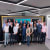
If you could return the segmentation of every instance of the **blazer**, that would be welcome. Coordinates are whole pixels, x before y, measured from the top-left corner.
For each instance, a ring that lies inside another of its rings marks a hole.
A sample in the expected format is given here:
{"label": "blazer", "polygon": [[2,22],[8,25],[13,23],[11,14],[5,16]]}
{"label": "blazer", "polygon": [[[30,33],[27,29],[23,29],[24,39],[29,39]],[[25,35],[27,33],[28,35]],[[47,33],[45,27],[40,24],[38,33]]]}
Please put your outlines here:
{"label": "blazer", "polygon": [[21,26],[22,29],[23,25],[22,23],[18,24]]}

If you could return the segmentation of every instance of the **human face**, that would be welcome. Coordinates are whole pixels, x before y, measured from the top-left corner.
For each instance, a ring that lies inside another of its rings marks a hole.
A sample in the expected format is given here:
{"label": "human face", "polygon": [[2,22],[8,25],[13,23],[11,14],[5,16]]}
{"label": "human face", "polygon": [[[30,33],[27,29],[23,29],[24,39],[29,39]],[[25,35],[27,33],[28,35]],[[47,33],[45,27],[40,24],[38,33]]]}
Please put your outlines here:
{"label": "human face", "polygon": [[37,23],[39,23],[39,20],[37,20]]}
{"label": "human face", "polygon": [[25,24],[24,25],[25,27]]}
{"label": "human face", "polygon": [[46,25],[46,22],[44,22],[44,25]]}
{"label": "human face", "polygon": [[29,25],[29,20],[28,23]]}
{"label": "human face", "polygon": [[33,22],[36,23],[36,21]]}
{"label": "human face", "polygon": [[6,23],[6,26],[8,26],[8,23]]}
{"label": "human face", "polygon": [[36,27],[36,24],[34,24],[34,27]]}
{"label": "human face", "polygon": [[38,23],[40,24],[40,20]]}
{"label": "human face", "polygon": [[9,18],[9,22],[12,22],[10,20]]}
{"label": "human face", "polygon": [[22,21],[19,22],[22,23]]}
{"label": "human face", "polygon": [[26,23],[26,21],[23,22]]}
{"label": "human face", "polygon": [[17,21],[16,22],[17,24]]}

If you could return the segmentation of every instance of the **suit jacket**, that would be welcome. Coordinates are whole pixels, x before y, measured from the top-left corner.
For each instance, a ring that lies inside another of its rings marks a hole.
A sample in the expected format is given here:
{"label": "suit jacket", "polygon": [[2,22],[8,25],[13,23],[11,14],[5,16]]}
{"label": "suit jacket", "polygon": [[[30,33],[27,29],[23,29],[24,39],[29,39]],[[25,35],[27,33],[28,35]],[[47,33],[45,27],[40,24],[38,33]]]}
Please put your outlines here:
{"label": "suit jacket", "polygon": [[22,29],[23,25],[22,23],[18,24],[21,26]]}
{"label": "suit jacket", "polygon": [[9,33],[13,33],[13,25],[12,28],[10,25],[9,28]]}

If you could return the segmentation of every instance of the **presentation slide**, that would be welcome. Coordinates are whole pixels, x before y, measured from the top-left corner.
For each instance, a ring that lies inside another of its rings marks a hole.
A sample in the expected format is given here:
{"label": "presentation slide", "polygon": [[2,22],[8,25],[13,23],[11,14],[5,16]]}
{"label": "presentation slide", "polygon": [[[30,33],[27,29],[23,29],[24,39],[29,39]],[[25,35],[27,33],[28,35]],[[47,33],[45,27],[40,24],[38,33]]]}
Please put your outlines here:
{"label": "presentation slide", "polygon": [[28,20],[30,23],[31,19],[22,19],[15,19],[16,22],[17,20],[19,24],[21,20],[23,24],[24,22],[24,20],[27,22]]}

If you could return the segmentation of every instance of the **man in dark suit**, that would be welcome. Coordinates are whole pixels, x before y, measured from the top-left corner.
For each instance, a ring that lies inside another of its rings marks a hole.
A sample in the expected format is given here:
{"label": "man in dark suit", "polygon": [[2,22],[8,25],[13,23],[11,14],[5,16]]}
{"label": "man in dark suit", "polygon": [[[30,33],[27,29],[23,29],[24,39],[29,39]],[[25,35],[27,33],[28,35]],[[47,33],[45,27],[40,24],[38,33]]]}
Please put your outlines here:
{"label": "man in dark suit", "polygon": [[13,44],[13,23],[11,21],[11,25],[9,27],[10,39],[10,45]]}
{"label": "man in dark suit", "polygon": [[41,39],[42,27],[42,25],[41,25],[39,20],[37,27],[38,37],[38,43],[40,43]]}
{"label": "man in dark suit", "polygon": [[21,20],[19,25],[22,27],[23,27],[23,24]]}

